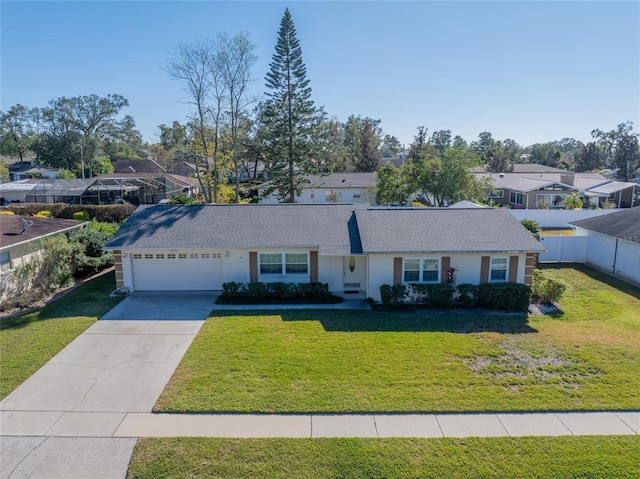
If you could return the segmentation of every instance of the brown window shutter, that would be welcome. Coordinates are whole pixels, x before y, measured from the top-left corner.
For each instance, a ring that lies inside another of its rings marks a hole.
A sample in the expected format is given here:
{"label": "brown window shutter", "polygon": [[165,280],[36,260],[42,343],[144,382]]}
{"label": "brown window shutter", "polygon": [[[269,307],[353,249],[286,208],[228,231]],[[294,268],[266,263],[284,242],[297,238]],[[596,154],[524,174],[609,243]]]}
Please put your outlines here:
{"label": "brown window shutter", "polygon": [[490,258],[489,256],[482,256],[481,267],[480,280],[480,284],[484,284],[488,283],[489,278]]}
{"label": "brown window shutter", "polygon": [[318,282],[318,252],[316,251],[311,251],[310,254],[310,282]]}
{"label": "brown window shutter", "polygon": [[441,260],[441,283],[443,284],[447,284],[448,276],[448,271],[450,268],[450,262],[451,258],[449,257],[442,257]]}
{"label": "brown window shutter", "polygon": [[250,283],[257,283],[258,281],[258,263],[257,252],[249,252],[249,256],[250,278]]}
{"label": "brown window shutter", "polygon": [[398,285],[402,283],[402,258],[400,257],[395,257],[394,260],[393,282],[393,285]]}
{"label": "brown window shutter", "polygon": [[510,256],[509,269],[509,282],[513,283],[517,282],[518,272],[518,256]]}

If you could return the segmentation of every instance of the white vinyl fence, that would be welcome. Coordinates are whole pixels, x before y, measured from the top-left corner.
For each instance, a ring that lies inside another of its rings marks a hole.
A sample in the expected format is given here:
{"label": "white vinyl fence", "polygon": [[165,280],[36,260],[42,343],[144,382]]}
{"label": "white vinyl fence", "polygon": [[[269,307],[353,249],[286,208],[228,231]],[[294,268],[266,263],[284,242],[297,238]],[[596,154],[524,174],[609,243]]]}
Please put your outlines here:
{"label": "white vinyl fence", "polygon": [[588,236],[544,236],[540,238],[541,245],[548,251],[539,255],[539,261],[544,262],[586,262],[588,238]]}
{"label": "white vinyl fence", "polygon": [[528,219],[536,221],[542,228],[565,228],[569,227],[568,223],[570,222],[604,215],[619,211],[619,209],[582,210],[560,210],[526,209],[509,209],[514,217],[520,221],[524,219]]}

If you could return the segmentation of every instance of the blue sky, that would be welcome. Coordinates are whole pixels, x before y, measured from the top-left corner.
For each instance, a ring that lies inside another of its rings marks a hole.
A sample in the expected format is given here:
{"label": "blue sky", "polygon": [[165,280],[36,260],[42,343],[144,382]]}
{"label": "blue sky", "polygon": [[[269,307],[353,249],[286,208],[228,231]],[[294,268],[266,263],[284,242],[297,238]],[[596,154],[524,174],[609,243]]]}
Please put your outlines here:
{"label": "blue sky", "polygon": [[523,145],[569,137],[588,142],[592,128],[611,129],[623,121],[634,121],[636,131],[640,130],[640,2],[456,2],[178,2],[164,1],[113,2],[109,1],[41,2],[3,0],[0,4],[1,23],[0,106],[3,111],[18,102],[34,108],[60,96],[117,93],[124,95],[131,105],[122,112],[133,116],[146,141],[157,141],[159,124],[185,120],[188,112],[180,86],[163,71],[173,45],[227,33],[249,32],[259,58],[254,70],[256,95],[264,92],[264,78],[273,53],[283,9],[288,5],[297,29],[315,103],[343,122],[351,114],[381,119],[384,131],[409,144],[420,124],[432,130],[449,129],[471,142],[482,131],[490,131],[496,139],[512,138]]}

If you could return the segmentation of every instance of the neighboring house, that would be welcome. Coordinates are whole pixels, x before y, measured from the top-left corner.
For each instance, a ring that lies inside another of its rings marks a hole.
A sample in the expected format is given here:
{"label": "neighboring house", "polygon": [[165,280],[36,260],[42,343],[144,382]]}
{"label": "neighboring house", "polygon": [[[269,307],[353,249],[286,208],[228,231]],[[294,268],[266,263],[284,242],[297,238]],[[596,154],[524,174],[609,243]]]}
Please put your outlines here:
{"label": "neighboring house", "polygon": [[467,200],[463,200],[456,203],[446,206],[449,208],[458,209],[479,208],[487,208],[487,206],[484,206]]}
{"label": "neighboring house", "polygon": [[17,162],[7,166],[9,171],[10,181],[17,181],[30,178],[34,175],[46,178],[55,178],[56,173],[60,170],[56,168],[24,162]]}
{"label": "neighboring house", "polygon": [[30,260],[41,250],[43,238],[72,231],[85,225],[86,222],[68,219],[28,217],[13,215],[0,215],[0,266],[1,270],[0,293],[0,299],[4,300],[12,297],[12,270]]}
{"label": "neighboring house", "polygon": [[[296,203],[311,204],[344,203],[351,203],[374,204],[375,197],[376,173],[334,173],[322,176],[314,175],[305,176],[306,183],[302,186],[302,193],[296,196]],[[268,183],[259,187],[259,203],[272,204],[278,203],[277,192],[264,196],[265,191],[268,187]]]}
{"label": "neighboring house", "polygon": [[572,222],[569,224],[575,227],[575,236],[587,236],[586,255],[585,262],[615,276],[640,284],[640,206],[635,208],[618,211],[607,215]]}
{"label": "neighboring house", "polygon": [[[569,171],[558,168],[540,164],[532,163],[517,163],[510,165],[509,173],[527,174],[538,173],[566,173]],[[485,166],[479,166],[472,169],[472,173],[487,173]]]}
{"label": "neighboring house", "polygon": [[566,196],[575,193],[583,195],[586,199],[584,207],[602,207],[605,202],[614,202],[618,208],[628,208],[640,204],[640,187],[635,184],[610,180],[599,174],[589,173],[576,173],[563,171],[562,173],[474,173],[477,178],[488,178],[493,182],[495,189],[490,195],[490,203],[498,205],[521,209],[555,209],[564,208]]}
{"label": "neighboring house", "polygon": [[220,290],[224,282],[327,282],[331,291],[338,294],[356,293],[380,301],[379,287],[384,284],[446,282],[448,268],[456,268],[458,283],[513,282],[530,284],[537,255],[545,250],[540,243],[505,209],[387,208],[368,208],[363,205],[287,205],[163,205],[140,207],[127,221],[105,247],[115,254],[117,287],[135,291],[194,290]]}

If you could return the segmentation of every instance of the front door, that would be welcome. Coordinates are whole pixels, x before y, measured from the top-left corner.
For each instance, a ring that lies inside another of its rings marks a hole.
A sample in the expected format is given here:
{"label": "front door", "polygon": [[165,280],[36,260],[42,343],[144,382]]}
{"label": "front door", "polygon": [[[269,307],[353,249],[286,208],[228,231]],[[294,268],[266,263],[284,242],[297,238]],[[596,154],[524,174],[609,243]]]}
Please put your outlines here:
{"label": "front door", "polygon": [[364,256],[347,256],[343,258],[343,274],[344,292],[359,292],[365,290],[365,274],[366,262]]}

